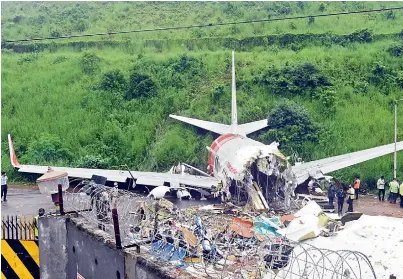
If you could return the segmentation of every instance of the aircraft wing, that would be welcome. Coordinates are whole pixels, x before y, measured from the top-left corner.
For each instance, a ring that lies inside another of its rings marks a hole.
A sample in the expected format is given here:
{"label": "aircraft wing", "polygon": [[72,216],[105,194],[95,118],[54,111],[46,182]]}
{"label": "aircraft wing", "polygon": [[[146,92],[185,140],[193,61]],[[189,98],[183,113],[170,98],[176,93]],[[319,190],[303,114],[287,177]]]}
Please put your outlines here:
{"label": "aircraft wing", "polygon": [[8,135],[9,146],[11,163],[19,172],[30,173],[43,174],[47,172],[49,167],[56,171],[60,171],[67,172],[69,177],[87,179],[91,179],[92,175],[97,175],[106,177],[108,181],[119,182],[125,182],[133,176],[135,180],[136,184],[151,186],[167,186],[178,187],[181,185],[210,190],[212,185],[217,186],[219,181],[213,177],[192,175],[188,174],[175,174],[167,173],[145,172],[117,170],[96,169],[80,168],[61,167],[32,165],[24,165],[19,163],[16,156],[12,140],[10,135]]}
{"label": "aircraft wing", "polygon": [[[311,176],[315,176],[315,174],[320,173],[326,174],[343,168],[347,167],[372,159],[389,154],[394,152],[394,144],[395,143],[381,146],[364,150],[336,156],[318,160],[300,164],[292,167],[292,169],[296,176],[298,184],[302,183]],[[403,141],[397,143],[396,148],[397,151],[403,150]]]}

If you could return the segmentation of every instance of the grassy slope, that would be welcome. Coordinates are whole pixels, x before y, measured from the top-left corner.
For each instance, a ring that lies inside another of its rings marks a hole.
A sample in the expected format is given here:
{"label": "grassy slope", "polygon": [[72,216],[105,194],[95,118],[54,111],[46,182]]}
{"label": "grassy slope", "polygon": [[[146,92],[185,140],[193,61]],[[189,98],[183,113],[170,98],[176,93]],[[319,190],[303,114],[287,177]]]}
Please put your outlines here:
{"label": "grassy slope", "polygon": [[[239,38],[282,33],[321,33],[348,34],[358,29],[370,28],[375,35],[401,32],[402,12],[394,12],[395,19],[386,20],[386,13],[317,19],[312,25],[303,20],[294,22],[295,28],[288,21],[270,24],[241,25],[235,30],[229,27],[184,31],[147,33],[122,37],[131,40],[132,47],[110,47],[85,49],[101,58],[100,69],[93,75],[84,75],[80,65],[83,52],[67,47],[53,51],[18,54],[8,50],[2,51],[2,168],[10,170],[5,134],[13,133],[19,154],[25,154],[28,146],[44,132],[58,135],[76,159],[89,154],[106,156],[113,154],[118,156],[118,163],[124,163],[141,170],[162,170],[179,159],[201,167],[205,166],[206,148],[215,136],[166,118],[169,113],[198,117],[207,120],[228,122],[230,118],[230,76],[229,67],[230,50],[222,48],[208,49],[200,47],[190,51],[185,46],[173,45],[170,50],[147,47],[138,42],[144,39],[160,39],[210,37],[230,37]],[[317,146],[307,146],[305,151],[311,159],[340,154],[393,142],[393,115],[390,100],[402,95],[401,89],[396,88],[387,95],[379,88],[370,85],[366,93],[354,93],[359,81],[365,82],[375,62],[380,61],[390,69],[401,71],[402,59],[390,56],[386,50],[396,42],[390,38],[365,44],[356,43],[326,47],[313,43],[296,51],[276,45],[268,48],[260,47],[237,53],[237,78],[240,82],[250,80],[271,65],[282,67],[288,62],[296,64],[307,62],[315,64],[332,81],[339,100],[336,115],[329,118],[322,116],[320,103],[307,97],[296,97],[330,132],[328,139]],[[208,22],[254,19],[277,14],[281,11],[294,15],[319,13],[320,3],[304,3],[303,9],[295,3],[257,3],[247,8],[242,2],[229,6],[225,3],[113,3],[43,3],[39,4],[27,3],[2,2],[2,34],[4,39],[49,35],[50,29],[55,29],[62,34],[78,32],[69,29],[78,13],[84,19],[85,33],[112,30],[145,28],[178,25],[177,17],[181,18],[180,25]],[[102,74],[111,69],[120,69],[127,78],[132,67],[151,74],[159,85],[159,96],[153,99],[125,101],[98,89]],[[238,90],[239,117],[241,123],[265,118],[277,99],[265,88],[255,85],[247,89],[241,86]],[[387,156],[339,172],[338,175],[347,180],[351,179],[353,174],[360,173],[364,179],[374,178],[382,173],[391,176],[393,156]],[[180,88],[170,83],[171,73],[167,70],[184,54],[194,57],[203,63],[197,76],[182,75],[183,84]],[[335,3],[324,3],[325,12],[379,7],[380,3]],[[215,104],[210,96],[218,84],[224,85],[224,95]],[[25,17],[16,24],[12,20],[18,15]],[[399,2],[381,4],[385,6],[398,6]],[[110,146],[114,144],[118,145],[118,152]],[[403,129],[403,122],[399,122],[399,130]],[[399,157],[399,165],[403,165],[403,159]],[[68,163],[75,165],[77,159]],[[403,175],[401,167],[398,172]]]}

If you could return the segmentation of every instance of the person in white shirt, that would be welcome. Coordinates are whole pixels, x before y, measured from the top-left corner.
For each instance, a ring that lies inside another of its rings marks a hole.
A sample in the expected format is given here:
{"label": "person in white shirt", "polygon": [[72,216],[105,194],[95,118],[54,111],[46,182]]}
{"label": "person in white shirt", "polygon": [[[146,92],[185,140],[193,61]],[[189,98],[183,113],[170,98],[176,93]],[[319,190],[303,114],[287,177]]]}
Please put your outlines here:
{"label": "person in white shirt", "polygon": [[4,201],[7,201],[6,197],[7,193],[7,187],[8,189],[7,183],[7,179],[8,179],[5,172],[2,172],[1,177],[1,197],[2,199],[4,195]]}
{"label": "person in white shirt", "polygon": [[[377,185],[378,191],[378,195],[379,201],[384,201],[385,193],[385,183],[384,176],[381,176],[379,180],[378,178]],[[382,200],[381,197],[381,193],[382,195]]]}

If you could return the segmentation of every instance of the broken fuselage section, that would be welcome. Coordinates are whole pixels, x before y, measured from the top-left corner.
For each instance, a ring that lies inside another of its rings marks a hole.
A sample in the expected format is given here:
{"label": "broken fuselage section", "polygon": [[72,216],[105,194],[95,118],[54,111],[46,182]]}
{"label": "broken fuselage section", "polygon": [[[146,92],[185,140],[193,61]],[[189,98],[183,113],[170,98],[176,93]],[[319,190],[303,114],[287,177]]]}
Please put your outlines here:
{"label": "broken fuselage section", "polygon": [[262,211],[272,210],[277,211],[287,211],[293,209],[294,205],[294,193],[297,183],[287,159],[278,149],[278,145],[275,141],[269,146],[238,134],[225,134],[216,139],[209,148],[208,163],[208,170],[214,174],[214,176],[222,182],[222,186],[221,193],[228,199],[239,204],[250,204],[255,210]]}

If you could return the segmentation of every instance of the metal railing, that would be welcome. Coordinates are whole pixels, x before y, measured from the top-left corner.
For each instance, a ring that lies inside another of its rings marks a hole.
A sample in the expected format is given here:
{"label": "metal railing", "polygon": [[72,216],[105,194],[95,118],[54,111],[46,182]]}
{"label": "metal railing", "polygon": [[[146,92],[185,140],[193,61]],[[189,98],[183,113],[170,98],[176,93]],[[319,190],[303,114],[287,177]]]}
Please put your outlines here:
{"label": "metal railing", "polygon": [[37,229],[37,225],[36,220],[32,217],[21,216],[13,215],[9,215],[5,216],[2,216],[1,231],[1,235],[2,239],[6,239],[29,240],[35,240],[35,230]]}

